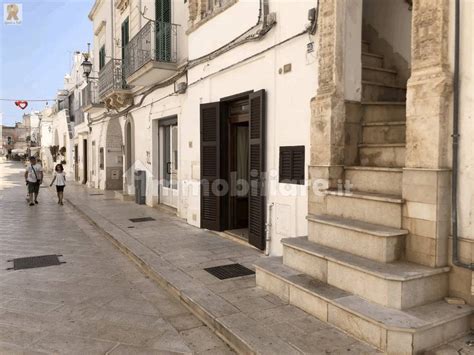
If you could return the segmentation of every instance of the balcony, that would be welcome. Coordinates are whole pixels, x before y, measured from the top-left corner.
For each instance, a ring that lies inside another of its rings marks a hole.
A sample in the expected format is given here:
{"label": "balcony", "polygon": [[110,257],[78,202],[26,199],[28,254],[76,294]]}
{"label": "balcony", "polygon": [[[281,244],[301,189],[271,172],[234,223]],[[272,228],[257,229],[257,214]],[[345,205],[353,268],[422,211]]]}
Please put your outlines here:
{"label": "balcony", "polygon": [[126,84],[123,73],[122,61],[119,59],[110,59],[99,72],[99,100],[103,101],[107,108],[115,109],[119,109],[132,103],[132,98],[129,86]]}
{"label": "balcony", "polygon": [[177,29],[178,25],[164,22],[149,21],[130,41],[125,47],[124,64],[124,73],[128,84],[140,86],[149,86],[164,80],[176,73],[177,69]]}
{"label": "balcony", "polygon": [[100,102],[99,97],[98,85],[97,82],[89,82],[86,87],[82,91],[82,111],[90,113],[95,113],[100,111],[104,109],[104,104]]}

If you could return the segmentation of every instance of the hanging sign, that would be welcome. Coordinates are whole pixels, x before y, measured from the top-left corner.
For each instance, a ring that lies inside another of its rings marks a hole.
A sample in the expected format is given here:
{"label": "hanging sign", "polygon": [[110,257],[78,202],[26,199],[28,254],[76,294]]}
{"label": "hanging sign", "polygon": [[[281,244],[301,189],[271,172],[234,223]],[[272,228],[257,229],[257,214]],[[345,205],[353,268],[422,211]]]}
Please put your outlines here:
{"label": "hanging sign", "polygon": [[26,101],[21,100],[17,100],[16,102],[15,100],[15,105],[23,110],[28,106],[28,102]]}

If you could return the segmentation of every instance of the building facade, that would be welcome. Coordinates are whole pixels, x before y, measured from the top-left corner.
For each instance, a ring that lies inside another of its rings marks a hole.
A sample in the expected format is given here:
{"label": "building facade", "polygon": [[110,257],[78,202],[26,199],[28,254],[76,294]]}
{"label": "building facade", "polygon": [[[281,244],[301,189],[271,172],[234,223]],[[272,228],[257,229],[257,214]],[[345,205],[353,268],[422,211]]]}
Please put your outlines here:
{"label": "building facade", "polygon": [[[473,301],[473,256],[474,152],[472,145],[472,42],[465,34],[471,32],[472,0],[323,0],[317,1],[169,0],[97,0],[89,14],[94,30],[91,74],[80,85],[80,106],[85,118],[67,130],[76,179],[91,187],[116,191],[118,197],[153,206],[164,205],[190,224],[242,239],[271,256],[257,266],[257,284],[313,315],[388,353],[414,353],[428,349],[470,331]],[[59,146],[65,127],[52,137]],[[461,305],[448,304],[446,297],[454,298]]]}

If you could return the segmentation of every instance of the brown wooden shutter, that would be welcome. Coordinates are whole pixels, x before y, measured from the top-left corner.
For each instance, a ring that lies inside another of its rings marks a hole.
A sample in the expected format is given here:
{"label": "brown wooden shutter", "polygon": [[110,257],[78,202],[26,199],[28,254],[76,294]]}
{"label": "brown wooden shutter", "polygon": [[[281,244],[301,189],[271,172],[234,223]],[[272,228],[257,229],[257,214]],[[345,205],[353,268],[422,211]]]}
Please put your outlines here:
{"label": "brown wooden shutter", "polygon": [[250,113],[249,132],[250,136],[249,143],[250,160],[249,158],[250,175],[249,212],[249,243],[262,250],[265,248],[265,216],[266,212],[265,185],[265,174],[266,170],[265,165],[265,148],[266,126],[265,90],[260,90],[249,95]]}
{"label": "brown wooden shutter", "polygon": [[279,183],[298,184],[304,184],[305,178],[305,146],[286,146],[280,147],[279,170]]}
{"label": "brown wooden shutter", "polygon": [[222,198],[213,193],[212,188],[212,184],[221,177],[220,170],[221,151],[220,146],[221,142],[220,131],[220,116],[219,103],[201,104],[200,110],[201,154],[201,227],[211,230],[222,230],[221,221],[221,208]]}

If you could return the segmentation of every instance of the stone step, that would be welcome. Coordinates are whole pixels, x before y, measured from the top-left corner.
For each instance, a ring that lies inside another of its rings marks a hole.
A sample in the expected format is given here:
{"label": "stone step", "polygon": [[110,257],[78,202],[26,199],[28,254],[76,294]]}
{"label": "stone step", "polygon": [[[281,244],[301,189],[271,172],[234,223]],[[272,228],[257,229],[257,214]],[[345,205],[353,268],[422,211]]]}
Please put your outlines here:
{"label": "stone step", "polygon": [[376,102],[372,101],[366,101],[362,102],[363,114],[363,123],[379,122],[406,121],[406,105],[404,101],[400,102],[384,102],[380,101]]}
{"label": "stone step", "polygon": [[309,223],[308,240],[312,242],[373,260],[387,263],[400,259],[403,251],[405,237],[409,231],[338,217],[325,215],[309,215],[307,219]]}
{"label": "stone step", "polygon": [[399,309],[407,309],[443,299],[447,295],[448,287],[448,277],[449,267],[439,268],[432,268],[402,261],[387,263],[375,261],[338,250],[309,241],[307,237],[281,239],[283,247],[283,264],[326,283],[383,306]]}
{"label": "stone step", "polygon": [[393,101],[398,102],[406,100],[406,88],[401,86],[393,85],[388,85],[383,83],[363,80],[362,83],[362,101]]}
{"label": "stone step", "polygon": [[382,68],[384,63],[383,61],[384,57],[381,55],[376,54],[368,52],[362,52],[362,65],[364,66],[368,66],[373,67]]}
{"label": "stone step", "polygon": [[363,65],[362,70],[362,80],[369,82],[375,82],[390,85],[395,85],[397,77],[397,73],[395,70],[387,69],[379,67],[374,67]]}
{"label": "stone step", "polygon": [[256,265],[256,279],[257,285],[278,296],[285,301],[300,308],[323,321],[333,325],[359,339],[368,343],[389,354],[417,354],[459,337],[468,332],[470,328],[470,319],[474,309],[467,305],[450,305],[443,301],[436,302],[406,310],[399,310],[386,307],[367,301],[362,298],[320,281],[282,264],[281,258],[267,258],[260,260]]}
{"label": "stone step", "polygon": [[365,192],[353,191],[350,193],[341,193],[335,190],[326,190],[326,212],[325,214],[369,223],[378,224],[394,228],[401,228],[402,220],[402,207],[403,201],[400,196]]}
{"label": "stone step", "polygon": [[345,180],[349,182],[352,186],[352,189],[356,191],[363,191],[377,193],[382,193],[402,196],[402,168],[383,168],[375,167],[353,166],[351,167],[345,167]]}
{"label": "stone step", "polygon": [[397,144],[392,144],[359,144],[359,153],[360,165],[364,166],[383,167],[405,167],[405,143]]}
{"label": "stone step", "polygon": [[406,125],[405,121],[395,121],[391,122],[378,122],[362,123],[362,143],[366,144],[391,143],[405,143],[406,139]]}
{"label": "stone step", "polygon": [[362,40],[362,52],[370,52],[370,48],[369,43],[368,41]]}

